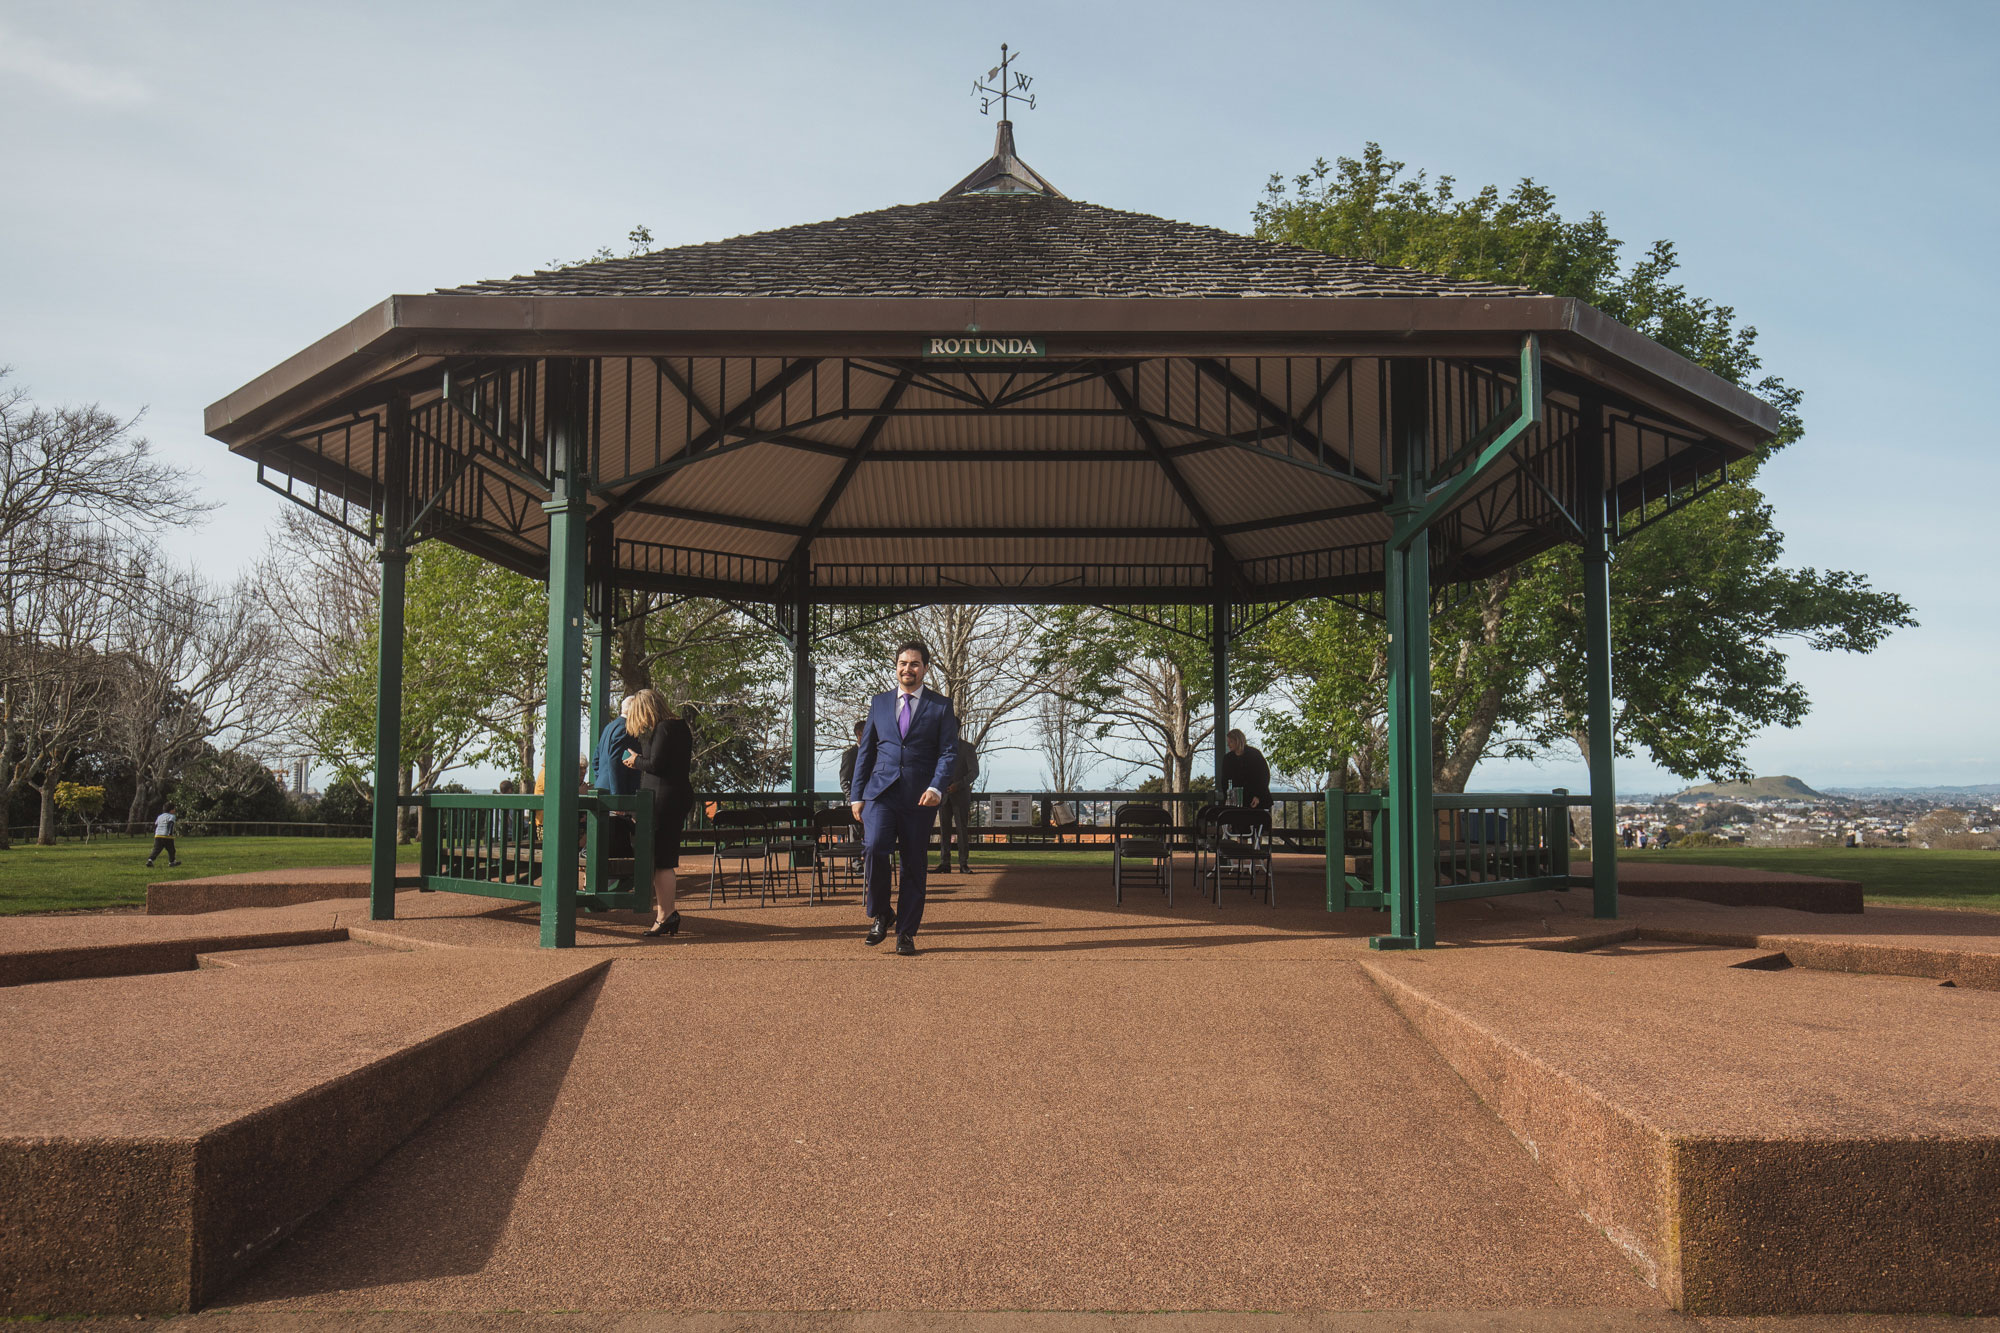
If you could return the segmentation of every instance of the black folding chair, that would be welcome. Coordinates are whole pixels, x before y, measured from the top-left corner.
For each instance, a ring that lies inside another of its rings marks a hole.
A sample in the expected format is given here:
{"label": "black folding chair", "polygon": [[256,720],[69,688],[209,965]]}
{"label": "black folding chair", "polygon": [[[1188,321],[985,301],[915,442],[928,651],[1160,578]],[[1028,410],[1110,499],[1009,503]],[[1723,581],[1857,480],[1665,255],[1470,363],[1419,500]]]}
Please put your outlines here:
{"label": "black folding chair", "polygon": [[[769,855],[778,858],[775,867],[767,862],[767,881],[775,888],[776,878],[781,875],[787,878],[790,893],[797,893],[799,868],[802,860],[810,872],[816,848],[816,832],[813,821],[814,813],[809,806],[780,806],[763,809],[769,828],[797,830],[788,837],[783,833],[773,833],[768,844]],[[811,901],[810,884],[807,895]]]}
{"label": "black folding chair", "polygon": [[1275,905],[1272,849],[1270,843],[1271,814],[1269,810],[1222,806],[1214,808],[1210,817],[1213,863],[1208,872],[1214,883],[1214,900],[1219,907],[1224,886],[1248,888],[1253,894],[1257,889],[1260,876],[1268,907]]}
{"label": "black folding chair", "polygon": [[[712,863],[709,904],[713,906],[718,890],[726,903],[728,899],[725,864],[732,861],[745,871],[751,859],[767,863],[769,855],[768,835],[764,830],[766,810],[758,808],[717,811],[710,819],[712,838]],[[768,877],[768,864],[759,868],[763,877]]]}
{"label": "black folding chair", "polygon": [[1173,851],[1171,839],[1171,818],[1166,810],[1156,805],[1126,804],[1116,810],[1112,823],[1114,898],[1121,904],[1124,884],[1128,877],[1146,881],[1163,890],[1169,907],[1173,904]]}
{"label": "black folding chair", "polygon": [[818,811],[813,815],[814,837],[814,854],[813,865],[815,890],[824,896],[844,881],[858,888],[863,883],[861,866],[864,849],[859,821],[855,819],[849,806],[837,805]]}

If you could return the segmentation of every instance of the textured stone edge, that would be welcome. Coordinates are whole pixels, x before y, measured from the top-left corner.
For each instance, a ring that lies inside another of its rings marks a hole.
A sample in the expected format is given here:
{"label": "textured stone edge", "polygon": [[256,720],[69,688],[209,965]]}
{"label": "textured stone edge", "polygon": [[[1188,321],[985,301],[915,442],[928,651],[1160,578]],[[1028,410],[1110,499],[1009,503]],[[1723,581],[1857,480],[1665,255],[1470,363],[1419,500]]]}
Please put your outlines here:
{"label": "textured stone edge", "polygon": [[350,936],[345,928],[331,927],[232,935],[191,935],[185,937],[0,952],[0,987],[66,980],[95,979],[196,970],[198,954],[251,949],[287,947],[345,941]]}
{"label": "textured stone edge", "polygon": [[608,958],[581,968],[462,1023],[192,1139],[72,1140],[49,1136],[0,1138],[0,1316],[186,1312],[201,1307],[305,1219],[337,1196],[609,970]]}
{"label": "textured stone edge", "polygon": [[2000,1136],[1800,1142],[1777,1139],[1684,1139],[1672,1144],[1686,1310],[1692,1314],[1940,1313],[1964,1316],[2000,1314]]}
{"label": "textured stone edge", "polygon": [[1682,1275],[1672,1233],[1668,1141],[1661,1131],[1610,1101],[1577,1079],[1539,1060],[1478,1023],[1421,992],[1380,965],[1364,960],[1362,966],[1389,1002],[1495,1114],[1531,1156],[1578,1205],[1583,1216],[1625,1254],[1643,1278],[1677,1306],[1681,1301]]}
{"label": "textured stone edge", "polygon": [[[305,903],[366,897],[370,891],[365,878],[347,881],[302,882],[298,881],[257,881],[254,875],[158,882],[147,885],[146,916],[198,915],[242,908],[268,908],[294,906]],[[395,884],[398,890],[422,888],[421,875],[399,873]]]}
{"label": "textured stone edge", "polygon": [[1375,963],[1362,965],[1391,1004],[1467,1083],[1542,1167],[1676,1308],[1698,1316],[1872,1313],[2000,1314],[2000,1136],[1811,1140],[1671,1135]]}

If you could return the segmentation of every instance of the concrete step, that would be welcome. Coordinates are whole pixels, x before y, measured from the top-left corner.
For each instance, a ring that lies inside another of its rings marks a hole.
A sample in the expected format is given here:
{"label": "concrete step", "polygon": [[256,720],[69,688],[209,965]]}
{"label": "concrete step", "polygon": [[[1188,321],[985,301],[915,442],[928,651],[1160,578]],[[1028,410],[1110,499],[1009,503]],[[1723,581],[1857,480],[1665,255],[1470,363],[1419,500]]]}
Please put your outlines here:
{"label": "concrete step", "polygon": [[197,954],[195,960],[198,968],[234,968],[362,957],[376,957],[385,953],[404,952],[381,944],[348,938],[333,941],[265,948],[237,949]]}
{"label": "concrete step", "polygon": [[313,969],[307,986],[295,968],[249,966],[0,989],[0,1163],[0,1315],[182,1311],[197,1307],[408,1136],[574,997],[609,965],[568,954],[462,949],[369,950],[372,958],[344,952],[337,967]]}

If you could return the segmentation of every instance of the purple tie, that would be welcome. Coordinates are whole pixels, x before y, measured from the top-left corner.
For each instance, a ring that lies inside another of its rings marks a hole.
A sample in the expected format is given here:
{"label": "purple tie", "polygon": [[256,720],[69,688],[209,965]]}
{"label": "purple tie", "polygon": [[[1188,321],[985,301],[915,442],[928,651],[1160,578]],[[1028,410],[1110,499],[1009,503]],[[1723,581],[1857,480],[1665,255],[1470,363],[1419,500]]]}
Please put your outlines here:
{"label": "purple tie", "polygon": [[901,697],[901,706],[899,710],[899,736],[907,737],[911,715],[911,703],[914,696],[904,693]]}

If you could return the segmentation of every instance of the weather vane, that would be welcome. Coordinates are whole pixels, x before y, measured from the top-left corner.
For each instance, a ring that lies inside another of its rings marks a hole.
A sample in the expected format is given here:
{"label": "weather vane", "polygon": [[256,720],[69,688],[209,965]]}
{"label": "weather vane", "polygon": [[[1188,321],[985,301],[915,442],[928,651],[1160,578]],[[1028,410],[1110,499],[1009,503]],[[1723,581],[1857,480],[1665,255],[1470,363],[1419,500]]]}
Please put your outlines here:
{"label": "weather vane", "polygon": [[1002,59],[983,79],[975,78],[972,95],[981,99],[981,114],[988,114],[994,98],[999,100],[1003,121],[1009,120],[1008,103],[1010,99],[1024,100],[1030,109],[1034,109],[1036,98],[1028,92],[1033,80],[1030,76],[1010,71],[1011,62],[1020,58],[1018,52],[1010,55],[1008,46],[1004,42],[1001,46]]}

